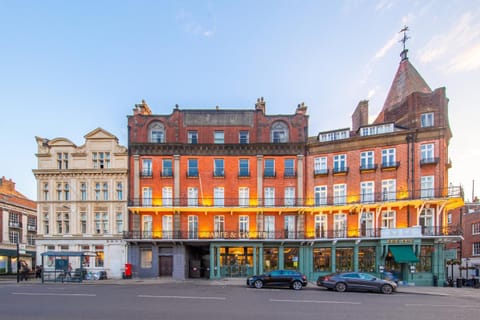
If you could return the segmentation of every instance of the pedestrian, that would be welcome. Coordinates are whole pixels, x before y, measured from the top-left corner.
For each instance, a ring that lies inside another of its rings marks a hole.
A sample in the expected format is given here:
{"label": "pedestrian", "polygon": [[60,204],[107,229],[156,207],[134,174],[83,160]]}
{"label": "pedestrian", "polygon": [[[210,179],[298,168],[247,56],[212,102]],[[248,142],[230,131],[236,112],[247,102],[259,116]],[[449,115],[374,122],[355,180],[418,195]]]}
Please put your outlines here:
{"label": "pedestrian", "polygon": [[67,276],[70,280],[72,276],[71,274],[72,270],[72,266],[71,263],[68,263],[67,271],[66,276],[66,278]]}
{"label": "pedestrian", "polygon": [[36,279],[41,278],[42,268],[40,265],[37,265],[35,269],[35,277]]}

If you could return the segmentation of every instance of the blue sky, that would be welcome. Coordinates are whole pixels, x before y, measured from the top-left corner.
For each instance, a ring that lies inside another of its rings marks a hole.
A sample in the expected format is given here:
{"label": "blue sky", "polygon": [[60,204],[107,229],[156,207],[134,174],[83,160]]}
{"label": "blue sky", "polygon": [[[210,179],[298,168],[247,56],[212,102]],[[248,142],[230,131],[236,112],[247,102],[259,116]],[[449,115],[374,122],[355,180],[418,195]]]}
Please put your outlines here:
{"label": "blue sky", "polygon": [[476,140],[480,135],[480,0],[421,0],[277,1],[211,1],[120,1],[21,1],[0,0],[0,106],[2,121],[0,127],[0,175],[16,181],[17,190],[36,201],[36,183],[31,170],[37,167],[35,135],[47,138],[66,137],[78,145],[84,144],[84,135],[100,126],[118,137],[122,145],[127,145],[127,117],[136,103],[145,99],[155,114],[169,114],[176,103],[182,108],[253,108],[257,98],[262,96],[267,100],[267,114],[292,114],[300,102],[307,104],[310,117],[309,136],[322,131],[351,126],[351,114],[360,100],[369,99],[371,119],[380,111],[399,63],[401,47],[399,30],[406,24],[410,29],[408,47],[410,60],[432,89],[446,86],[453,134],[449,152],[454,166],[449,173],[451,183],[465,186],[466,199],[471,199],[473,182],[476,196],[480,187],[480,145]]}

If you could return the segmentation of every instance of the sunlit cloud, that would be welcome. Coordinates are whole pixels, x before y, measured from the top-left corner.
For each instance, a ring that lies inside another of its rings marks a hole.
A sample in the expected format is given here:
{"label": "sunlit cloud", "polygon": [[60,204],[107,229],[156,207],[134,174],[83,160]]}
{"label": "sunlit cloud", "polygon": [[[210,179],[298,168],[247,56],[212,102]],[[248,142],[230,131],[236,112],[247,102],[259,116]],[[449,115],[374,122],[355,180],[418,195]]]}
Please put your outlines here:
{"label": "sunlit cloud", "polygon": [[480,42],[478,44],[472,47],[467,49],[463,52],[460,53],[451,60],[448,68],[448,72],[471,71],[480,68]]}
{"label": "sunlit cloud", "polygon": [[381,58],[397,43],[399,39],[399,36],[400,35],[396,34],[391,38],[390,38],[380,50],[375,54],[374,58],[377,59]]}
{"label": "sunlit cloud", "polygon": [[420,61],[424,63],[439,63],[444,72],[449,73],[464,71],[468,71],[480,68],[480,24],[478,17],[469,12],[462,15],[459,19],[452,22],[452,27],[448,32],[433,36],[423,49],[420,52]]}

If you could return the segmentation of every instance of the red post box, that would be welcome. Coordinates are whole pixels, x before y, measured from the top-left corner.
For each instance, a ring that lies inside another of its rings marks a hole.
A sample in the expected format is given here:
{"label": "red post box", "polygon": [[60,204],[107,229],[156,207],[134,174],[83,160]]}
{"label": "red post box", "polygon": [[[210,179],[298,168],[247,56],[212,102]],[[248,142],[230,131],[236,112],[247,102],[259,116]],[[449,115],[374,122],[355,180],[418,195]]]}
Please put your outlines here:
{"label": "red post box", "polygon": [[126,263],[125,266],[125,278],[127,279],[131,279],[132,277],[132,264],[128,263]]}

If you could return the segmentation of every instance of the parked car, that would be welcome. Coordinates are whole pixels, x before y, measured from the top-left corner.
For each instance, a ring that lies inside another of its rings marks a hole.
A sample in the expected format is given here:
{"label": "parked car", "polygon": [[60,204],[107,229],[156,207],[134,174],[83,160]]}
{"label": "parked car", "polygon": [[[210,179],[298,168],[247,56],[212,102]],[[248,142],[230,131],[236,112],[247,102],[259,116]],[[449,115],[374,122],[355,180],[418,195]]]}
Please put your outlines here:
{"label": "parked car", "polygon": [[247,278],[247,286],[251,287],[260,288],[267,286],[288,286],[295,290],[299,290],[308,285],[306,276],[301,273],[297,271],[291,270],[274,270],[260,275],[255,275]]}
{"label": "parked car", "polygon": [[398,284],[399,278],[397,274],[393,272],[386,271],[384,272],[383,273],[383,278],[384,280],[388,280],[396,283],[397,284]]}
{"label": "parked car", "polygon": [[380,292],[386,294],[390,294],[397,290],[397,285],[394,281],[380,279],[370,274],[355,272],[346,272],[344,273],[334,273],[319,277],[317,280],[317,285],[331,290],[335,290],[339,292],[352,291],[371,291]]}

